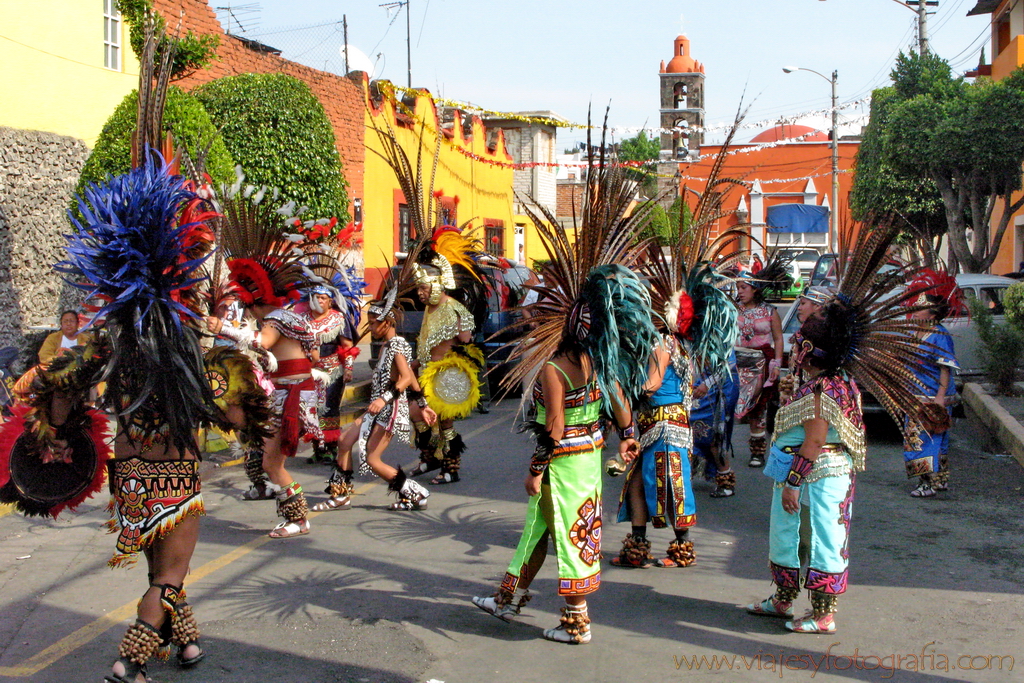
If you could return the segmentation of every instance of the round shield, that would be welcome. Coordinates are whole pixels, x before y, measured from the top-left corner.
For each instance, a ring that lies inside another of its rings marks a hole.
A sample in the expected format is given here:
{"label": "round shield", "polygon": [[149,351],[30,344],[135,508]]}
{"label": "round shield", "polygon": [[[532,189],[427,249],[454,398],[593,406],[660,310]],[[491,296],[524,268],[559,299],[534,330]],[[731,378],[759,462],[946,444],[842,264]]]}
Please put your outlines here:
{"label": "round shield", "polygon": [[15,442],[10,455],[10,479],[23,499],[49,507],[68,501],[85,491],[94,479],[98,460],[95,447],[88,433],[83,430],[74,430],[65,437],[71,450],[70,462],[57,461],[44,464],[35,446],[33,434],[23,433]]}
{"label": "round shield", "polygon": [[435,395],[444,402],[451,404],[461,404],[469,400],[472,389],[475,381],[462,368],[453,366],[440,370],[437,374],[434,389]]}

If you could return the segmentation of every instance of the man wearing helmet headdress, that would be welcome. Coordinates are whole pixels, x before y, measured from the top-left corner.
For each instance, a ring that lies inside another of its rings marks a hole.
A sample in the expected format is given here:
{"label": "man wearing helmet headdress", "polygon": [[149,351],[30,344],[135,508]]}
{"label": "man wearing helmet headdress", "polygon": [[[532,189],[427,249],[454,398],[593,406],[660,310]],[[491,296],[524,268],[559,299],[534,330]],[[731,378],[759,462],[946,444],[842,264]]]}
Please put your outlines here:
{"label": "man wearing helmet headdress", "polygon": [[440,468],[441,472],[432,481],[432,485],[459,482],[459,471],[465,444],[453,426],[455,419],[467,417],[476,406],[480,396],[477,375],[483,364],[483,356],[476,347],[469,346],[475,326],[473,316],[465,306],[446,292],[457,288],[451,266],[444,256],[436,255],[431,265],[416,264],[415,277],[417,296],[426,306],[417,342],[415,367],[428,402],[439,418],[436,426],[431,429],[420,419],[418,410],[413,409],[417,447],[421,449],[421,462],[410,474],[415,476]]}

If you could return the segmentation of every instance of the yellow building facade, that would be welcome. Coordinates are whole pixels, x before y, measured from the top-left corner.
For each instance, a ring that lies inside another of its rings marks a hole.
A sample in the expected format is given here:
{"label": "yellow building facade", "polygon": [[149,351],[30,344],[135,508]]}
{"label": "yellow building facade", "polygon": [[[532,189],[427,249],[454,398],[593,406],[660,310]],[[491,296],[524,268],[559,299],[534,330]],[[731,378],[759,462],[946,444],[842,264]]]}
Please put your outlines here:
{"label": "yellow building facade", "polygon": [[115,0],[48,0],[44,3],[20,2],[0,2],[0,108],[0,126],[49,132],[78,138],[92,148],[106,120],[121,101],[138,83],[138,62],[128,43],[128,27],[117,13]]}
{"label": "yellow building facade", "polygon": [[480,240],[490,253],[515,260],[515,226],[524,220],[513,214],[513,170],[501,130],[489,131],[477,116],[467,117],[455,110],[443,121],[432,98],[425,92],[396,101],[389,83],[367,84],[364,183],[362,214],[365,266],[369,292],[376,293],[388,266],[394,264],[396,252],[404,251],[410,239],[417,238],[408,218],[408,199],[403,195],[393,171],[379,154],[383,149],[375,128],[387,132],[389,125],[414,167],[421,148],[423,173],[428,185],[437,154],[434,182],[434,222],[460,226],[468,222],[466,235]]}

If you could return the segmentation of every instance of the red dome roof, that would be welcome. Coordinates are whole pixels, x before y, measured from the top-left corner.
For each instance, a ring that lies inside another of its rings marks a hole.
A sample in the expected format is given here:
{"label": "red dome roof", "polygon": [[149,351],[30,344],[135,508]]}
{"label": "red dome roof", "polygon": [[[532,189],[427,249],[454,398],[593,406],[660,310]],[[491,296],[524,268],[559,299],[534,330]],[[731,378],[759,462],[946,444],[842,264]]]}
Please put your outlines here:
{"label": "red dome roof", "polygon": [[667,65],[663,66],[663,73],[704,73],[704,65],[694,59],[690,53],[690,42],[687,37],[682,35],[675,38],[674,49],[674,55]]}
{"label": "red dome roof", "polygon": [[749,141],[753,143],[767,143],[798,138],[802,141],[810,142],[829,141],[828,133],[808,126],[795,124],[781,124],[762,132]]}

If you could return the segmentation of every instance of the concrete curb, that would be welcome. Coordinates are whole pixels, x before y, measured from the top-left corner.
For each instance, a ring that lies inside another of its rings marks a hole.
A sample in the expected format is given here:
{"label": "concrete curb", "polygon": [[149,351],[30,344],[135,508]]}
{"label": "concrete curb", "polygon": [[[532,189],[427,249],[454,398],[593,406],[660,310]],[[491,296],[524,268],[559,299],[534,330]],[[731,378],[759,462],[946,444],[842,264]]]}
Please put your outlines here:
{"label": "concrete curb", "polygon": [[990,428],[997,439],[1024,468],[1024,427],[1004,408],[977,383],[966,383],[963,392],[963,399],[979,418],[985,426]]}

